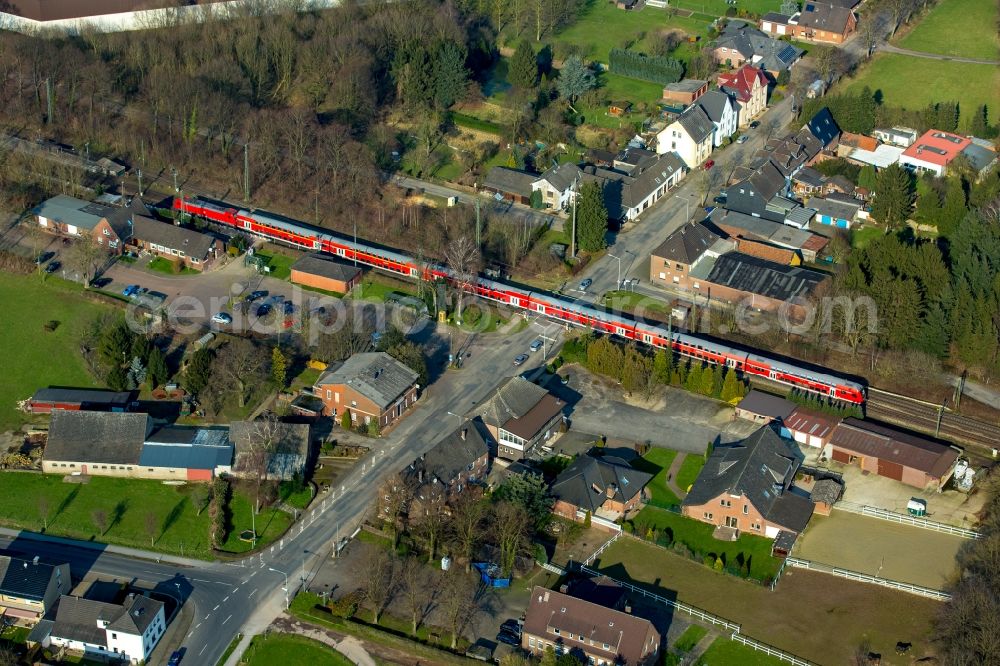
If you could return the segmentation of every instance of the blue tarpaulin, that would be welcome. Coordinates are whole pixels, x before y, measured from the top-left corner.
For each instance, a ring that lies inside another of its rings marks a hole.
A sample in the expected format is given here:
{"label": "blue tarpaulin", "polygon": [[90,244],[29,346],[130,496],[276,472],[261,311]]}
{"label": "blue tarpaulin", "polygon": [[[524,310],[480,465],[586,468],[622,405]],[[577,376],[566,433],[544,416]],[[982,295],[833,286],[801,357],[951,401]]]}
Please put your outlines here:
{"label": "blue tarpaulin", "polygon": [[505,588],[510,586],[511,581],[511,577],[502,577],[500,567],[494,563],[483,562],[479,563],[473,563],[473,567],[480,572],[481,580],[486,584],[498,588]]}

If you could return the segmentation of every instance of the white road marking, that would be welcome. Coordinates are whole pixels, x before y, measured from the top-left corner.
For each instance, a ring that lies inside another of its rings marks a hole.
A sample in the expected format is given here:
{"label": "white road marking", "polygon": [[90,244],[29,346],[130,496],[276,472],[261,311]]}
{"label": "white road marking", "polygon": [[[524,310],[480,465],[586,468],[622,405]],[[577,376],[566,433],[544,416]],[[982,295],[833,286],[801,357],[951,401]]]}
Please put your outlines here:
{"label": "white road marking", "polygon": [[210,613],[205,616],[204,620],[207,620],[209,618],[211,614]]}
{"label": "white road marking", "polygon": [[199,622],[195,627],[195,629],[198,629],[202,624],[202,622]]}
{"label": "white road marking", "polygon": [[223,603],[229,602],[228,601],[230,597],[228,596],[223,599]]}
{"label": "white road marking", "polygon": [[257,572],[255,571],[249,575],[248,580],[254,576]]}
{"label": "white road marking", "polygon": [[199,652],[199,657],[204,652],[207,647],[207,643],[206,643]]}
{"label": "white road marking", "polygon": [[223,621],[223,625],[231,619],[232,615],[230,615]]}
{"label": "white road marking", "polygon": [[186,637],[187,638],[189,639],[193,634],[194,632],[194,630],[193,630],[189,632]]}
{"label": "white road marking", "polygon": [[232,590],[232,593],[234,593],[238,592],[239,588],[240,587],[237,587]]}
{"label": "white road marking", "polygon": [[221,605],[220,603],[220,605],[216,605],[213,609],[213,612],[218,610]]}
{"label": "white road marking", "polygon": [[252,598],[252,596],[256,593],[257,589],[256,587],[249,595],[248,598]]}

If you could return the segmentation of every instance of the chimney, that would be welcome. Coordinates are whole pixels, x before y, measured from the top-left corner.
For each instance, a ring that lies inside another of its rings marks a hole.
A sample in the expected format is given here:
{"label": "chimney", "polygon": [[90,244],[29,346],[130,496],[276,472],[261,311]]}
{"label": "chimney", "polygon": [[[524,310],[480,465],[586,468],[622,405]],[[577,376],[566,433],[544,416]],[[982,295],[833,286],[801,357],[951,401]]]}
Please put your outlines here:
{"label": "chimney", "polygon": [[626,602],[623,609],[626,614],[631,614],[632,612],[632,607],[630,602]]}
{"label": "chimney", "polygon": [[39,563],[40,558],[37,555],[33,558],[32,563],[37,566]]}
{"label": "chimney", "polygon": [[564,594],[568,594],[568,588],[569,590],[568,584],[564,583],[562,584],[561,584],[559,589],[560,593]]}
{"label": "chimney", "polygon": [[461,431],[461,440],[465,442],[467,434],[467,429],[463,428]]}
{"label": "chimney", "polygon": [[422,468],[418,470],[418,481],[419,483],[423,483],[423,478],[424,472],[423,468]]}
{"label": "chimney", "polygon": [[549,592],[547,589],[544,593],[543,600],[544,602],[548,602],[549,600]]}

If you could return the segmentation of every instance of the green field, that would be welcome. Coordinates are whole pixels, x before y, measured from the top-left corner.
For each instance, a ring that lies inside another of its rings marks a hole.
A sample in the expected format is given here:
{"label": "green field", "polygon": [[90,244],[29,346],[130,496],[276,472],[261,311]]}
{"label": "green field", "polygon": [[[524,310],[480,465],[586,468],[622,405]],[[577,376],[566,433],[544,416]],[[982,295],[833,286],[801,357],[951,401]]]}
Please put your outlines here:
{"label": "green field", "polygon": [[779,666],[787,663],[775,657],[772,657],[736,642],[727,637],[723,636],[716,639],[697,661],[695,666]]}
{"label": "green field", "polygon": [[702,639],[708,632],[706,628],[696,624],[691,624],[682,634],[673,645],[673,649],[680,652],[690,652]]}
{"label": "green field", "polygon": [[[726,11],[730,6],[726,4],[725,0],[671,0],[669,6],[713,16],[724,16]],[[781,5],[781,0],[739,0],[735,8],[739,10],[744,10],[754,14],[762,15],[771,12],[779,12]],[[649,11],[656,11],[651,9]]]}
{"label": "green field", "polygon": [[683,461],[675,479],[678,488],[686,492],[693,484],[705,463],[705,459],[702,455],[688,454]]}
{"label": "green field", "polygon": [[916,26],[897,43],[898,47],[925,52],[953,56],[992,60],[1000,59],[1000,43],[997,32],[998,4],[989,0],[940,0]]}
{"label": "green field", "polygon": [[297,259],[281,252],[270,250],[266,252],[256,252],[255,257],[264,261],[264,264],[269,270],[266,274],[271,277],[283,280],[289,279],[291,270],[291,266]]}
{"label": "green field", "polygon": [[[194,496],[198,484],[174,486],[151,480],[109,478],[94,476],[85,484],[64,483],[61,476],[26,472],[0,472],[0,525],[83,540],[90,540],[209,559],[213,556],[208,539],[209,513],[205,509],[198,515]],[[236,492],[230,504],[233,528],[223,550],[243,553],[250,550],[250,544],[239,540],[239,531],[251,529],[251,501]],[[264,510],[256,517],[256,529],[261,535],[257,545],[277,539],[291,523],[291,516],[282,511]],[[104,512],[106,519],[105,534],[95,523],[94,511]],[[148,515],[154,516],[152,534],[147,528]]]}
{"label": "green field", "polygon": [[680,505],[680,500],[670,489],[666,484],[666,477],[670,467],[677,454],[677,451],[661,448],[653,448],[642,458],[638,458],[632,461],[632,466],[643,471],[654,474],[653,478],[646,486],[651,496],[649,504],[663,508]]}
{"label": "green field", "polygon": [[857,249],[862,248],[875,239],[885,234],[883,230],[876,227],[862,227],[850,230],[850,241],[852,248]]}
{"label": "green field", "polygon": [[740,555],[744,563],[741,574],[745,575],[748,562],[750,578],[763,581],[772,578],[780,567],[781,561],[771,556],[772,541],[763,537],[742,533],[736,542],[716,540],[713,536],[714,526],[670,511],[662,510],[652,506],[647,506],[632,521],[636,527],[636,536],[647,536],[640,533],[640,529],[652,527],[659,531],[669,530],[673,541],[685,544],[700,560],[706,555],[723,558],[727,567],[739,568]]}
{"label": "green field", "polygon": [[[81,287],[56,278],[49,278],[43,282],[39,275],[21,276],[0,273],[0,302],[4,305],[0,329],[0,349],[4,350],[3,361],[4,380],[0,383],[0,431],[14,429],[29,419],[27,415],[16,410],[16,402],[28,398],[39,388],[50,386],[98,387],[99,383],[91,376],[79,351],[80,339],[92,321],[100,315],[112,311],[112,306],[90,301],[83,297]],[[51,333],[42,328],[50,320],[58,320],[59,326]]]}
{"label": "green field", "polygon": [[[992,110],[1000,109],[1000,67],[992,65],[960,63],[949,61],[940,61],[895,54],[879,53],[852,78],[844,80],[834,92],[844,92],[859,93],[865,84],[873,91],[882,91],[883,104],[915,110],[922,109],[930,103],[944,101],[956,101],[960,103],[961,114],[960,126],[967,126],[970,111],[985,103]],[[997,115],[991,111],[991,118]]]}
{"label": "green field", "polygon": [[200,272],[186,266],[181,267],[180,271],[174,271],[175,264],[166,258],[160,257],[155,257],[148,263],[148,268],[153,271],[169,275],[196,275]]}
{"label": "green field", "polygon": [[298,664],[314,666],[351,666],[352,662],[343,655],[330,647],[318,641],[298,635],[277,633],[255,636],[241,659],[241,663],[250,666],[268,666],[281,663],[297,665]]}

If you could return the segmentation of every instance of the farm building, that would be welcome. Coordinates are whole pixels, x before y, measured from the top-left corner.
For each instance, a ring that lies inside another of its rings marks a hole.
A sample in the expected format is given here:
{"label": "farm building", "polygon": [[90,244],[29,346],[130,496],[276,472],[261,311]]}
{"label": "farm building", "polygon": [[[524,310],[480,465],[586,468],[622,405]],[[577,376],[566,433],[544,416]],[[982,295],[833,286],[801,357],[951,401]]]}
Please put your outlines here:
{"label": "farm building", "polygon": [[28,403],[28,407],[31,412],[37,414],[50,413],[54,410],[81,411],[105,411],[122,412],[126,411],[132,402],[132,392],[118,392],[105,390],[49,387],[37,390]]}
{"label": "farm building", "polygon": [[958,450],[945,444],[855,418],[847,418],[834,429],[828,445],[830,458],[834,461],[846,464],[858,464],[862,470],[899,481],[921,489],[930,488],[941,490],[950,477],[959,454]]}
{"label": "farm building", "polygon": [[785,434],[800,444],[816,448],[821,448],[827,445],[840,419],[832,417],[798,406],[788,417],[783,420]]}

